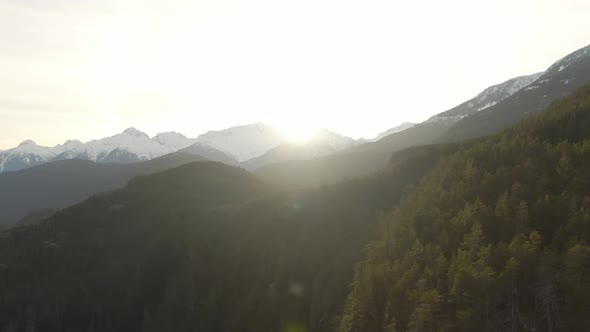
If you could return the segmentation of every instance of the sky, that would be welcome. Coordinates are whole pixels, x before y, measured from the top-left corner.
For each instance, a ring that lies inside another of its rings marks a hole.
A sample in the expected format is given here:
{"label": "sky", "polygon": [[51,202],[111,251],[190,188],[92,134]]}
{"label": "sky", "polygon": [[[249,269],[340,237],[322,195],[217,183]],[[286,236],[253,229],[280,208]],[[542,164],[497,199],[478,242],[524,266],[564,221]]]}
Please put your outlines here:
{"label": "sky", "polygon": [[590,43],[590,1],[584,0],[424,0],[420,1],[342,0],[308,0],[288,1],[266,0],[0,0],[0,149],[7,149],[26,139],[33,139],[39,144],[52,146],[70,139],[89,140],[113,135],[132,126],[152,135],[173,130],[194,138],[204,132],[248,123],[261,122],[276,126],[295,138],[324,127],[354,137],[374,137],[380,132],[405,122],[419,122],[469,99],[485,88],[516,76],[543,71],[559,58]]}

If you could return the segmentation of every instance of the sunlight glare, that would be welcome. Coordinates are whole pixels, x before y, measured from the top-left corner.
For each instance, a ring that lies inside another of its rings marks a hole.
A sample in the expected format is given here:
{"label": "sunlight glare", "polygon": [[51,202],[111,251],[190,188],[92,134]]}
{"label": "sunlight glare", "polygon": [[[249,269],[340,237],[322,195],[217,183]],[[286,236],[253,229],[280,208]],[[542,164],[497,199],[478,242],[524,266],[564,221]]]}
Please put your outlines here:
{"label": "sunlight glare", "polygon": [[303,144],[309,142],[317,131],[317,129],[310,126],[300,125],[291,125],[287,126],[281,126],[281,130],[286,138],[289,142],[294,143]]}

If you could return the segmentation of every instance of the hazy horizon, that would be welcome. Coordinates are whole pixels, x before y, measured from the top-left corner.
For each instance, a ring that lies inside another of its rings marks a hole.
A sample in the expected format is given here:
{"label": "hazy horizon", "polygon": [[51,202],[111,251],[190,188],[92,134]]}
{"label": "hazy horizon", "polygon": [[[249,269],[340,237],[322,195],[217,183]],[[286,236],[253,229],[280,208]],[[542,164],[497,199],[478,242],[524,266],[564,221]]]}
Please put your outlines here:
{"label": "hazy horizon", "polygon": [[360,4],[350,1],[306,1],[284,4],[261,0],[245,3],[238,1],[140,1],[32,1],[0,0],[0,34],[5,42],[0,48],[0,68],[6,77],[0,84],[0,149],[8,149],[29,138],[41,145],[53,146],[69,139],[87,141],[116,134],[128,127],[134,127],[152,136],[160,132],[177,131],[189,137],[238,125],[262,122],[296,135],[324,128],[355,138],[370,138],[387,129],[405,122],[420,122],[435,114],[449,109],[474,96],[487,87],[514,77],[543,71],[558,59],[590,43],[590,22],[586,17],[590,4],[579,1],[499,1],[491,3],[461,1],[402,4],[379,1]]}

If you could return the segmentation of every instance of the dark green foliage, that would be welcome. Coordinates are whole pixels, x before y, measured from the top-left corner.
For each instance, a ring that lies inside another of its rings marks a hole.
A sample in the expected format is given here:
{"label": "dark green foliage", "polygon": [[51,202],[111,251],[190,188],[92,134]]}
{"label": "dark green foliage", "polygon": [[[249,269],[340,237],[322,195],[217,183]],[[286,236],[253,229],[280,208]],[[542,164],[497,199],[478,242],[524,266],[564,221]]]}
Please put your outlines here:
{"label": "dark green foliage", "polygon": [[0,247],[0,330],[11,327],[36,331],[326,331],[336,327],[354,270],[354,265],[362,256],[362,248],[374,237],[379,219],[431,169],[440,156],[454,151],[454,146],[417,148],[399,153],[389,168],[373,176],[337,185],[311,190],[281,193],[242,170],[217,163],[196,163],[154,175],[133,179],[125,189],[96,196],[83,203],[64,210],[38,225],[16,228],[3,234]]}
{"label": "dark green foliage", "polygon": [[555,104],[544,113],[524,121],[514,128],[489,138],[461,145],[456,152],[440,159],[435,167],[391,215],[381,229],[379,239],[369,246],[365,258],[359,265],[340,327],[341,331],[572,331],[586,331],[590,325],[590,165],[590,85]]}
{"label": "dark green foliage", "polygon": [[[94,196],[85,202],[59,212],[37,225],[18,227],[0,234],[0,330],[15,331],[329,331],[336,327],[343,331],[584,331],[590,324],[590,148],[590,86],[551,107],[548,111],[494,137],[455,145],[417,147],[395,153],[386,169],[372,176],[308,190],[282,192],[243,170],[218,163],[196,163],[130,181],[126,189]],[[355,163],[343,166],[347,171],[364,165]],[[295,176],[287,185],[298,184]]]}

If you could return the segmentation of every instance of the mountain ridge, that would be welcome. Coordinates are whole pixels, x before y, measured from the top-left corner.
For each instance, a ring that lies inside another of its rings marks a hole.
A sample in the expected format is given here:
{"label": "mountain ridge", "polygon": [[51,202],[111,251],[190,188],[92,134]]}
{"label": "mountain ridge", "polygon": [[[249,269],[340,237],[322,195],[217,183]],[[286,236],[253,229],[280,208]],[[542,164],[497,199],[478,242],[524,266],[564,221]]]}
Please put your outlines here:
{"label": "mountain ridge", "polygon": [[350,148],[360,143],[352,138],[339,134],[324,128],[317,131],[308,141],[301,143],[285,142],[272,149],[260,156],[245,161],[239,164],[248,170],[253,171],[259,168],[270,164],[287,161],[305,160],[322,157],[340,152]]}
{"label": "mountain ridge", "polygon": [[[475,97],[449,110],[440,113],[423,122],[405,130],[386,136],[379,141],[360,145],[352,148],[345,152],[310,160],[272,164],[257,170],[259,176],[282,185],[302,187],[334,183],[349,178],[368,175],[384,167],[394,152],[408,147],[441,143],[457,142],[492,134],[514,124],[523,118],[542,111],[554,101],[571,94],[579,88],[590,81],[590,45],[573,52],[552,64],[542,75],[536,74],[517,77],[485,89]],[[497,87],[504,87],[505,91],[499,91]],[[477,103],[478,96],[485,97]],[[486,106],[492,102],[496,103],[492,106]],[[514,92],[515,87],[520,87],[518,91]]]}
{"label": "mountain ridge", "polygon": [[117,189],[123,186],[132,178],[139,175],[149,174],[175,167],[191,162],[208,161],[203,157],[185,153],[174,153],[147,161],[124,163],[98,163],[87,160],[76,159],[55,161],[12,172],[0,173],[0,225],[10,225],[34,211],[47,208],[60,209],[79,202],[97,193]]}
{"label": "mountain ridge", "polygon": [[[232,154],[236,154],[242,158],[249,157],[250,153],[261,154],[281,143],[285,140],[281,133],[275,128],[259,123],[227,128],[221,131],[210,131],[196,138],[189,138],[182,134],[170,131],[156,134],[152,137],[133,127],[127,128],[119,134],[83,143],[77,140],[69,140],[62,144],[51,147],[40,146],[31,140],[25,140],[16,147],[5,150],[0,150],[0,173],[7,171],[15,171],[43,164],[52,161],[76,159],[110,163],[126,163],[150,160],[171,153],[182,151],[192,154],[203,153],[205,158],[225,162],[233,165],[237,163],[237,158]],[[244,146],[253,151],[241,153],[239,149]],[[233,137],[233,141],[228,141],[228,137]],[[247,137],[251,134],[260,137]],[[189,149],[196,143],[201,144]],[[273,138],[266,142],[267,137]],[[264,136],[266,132],[271,135]]]}

